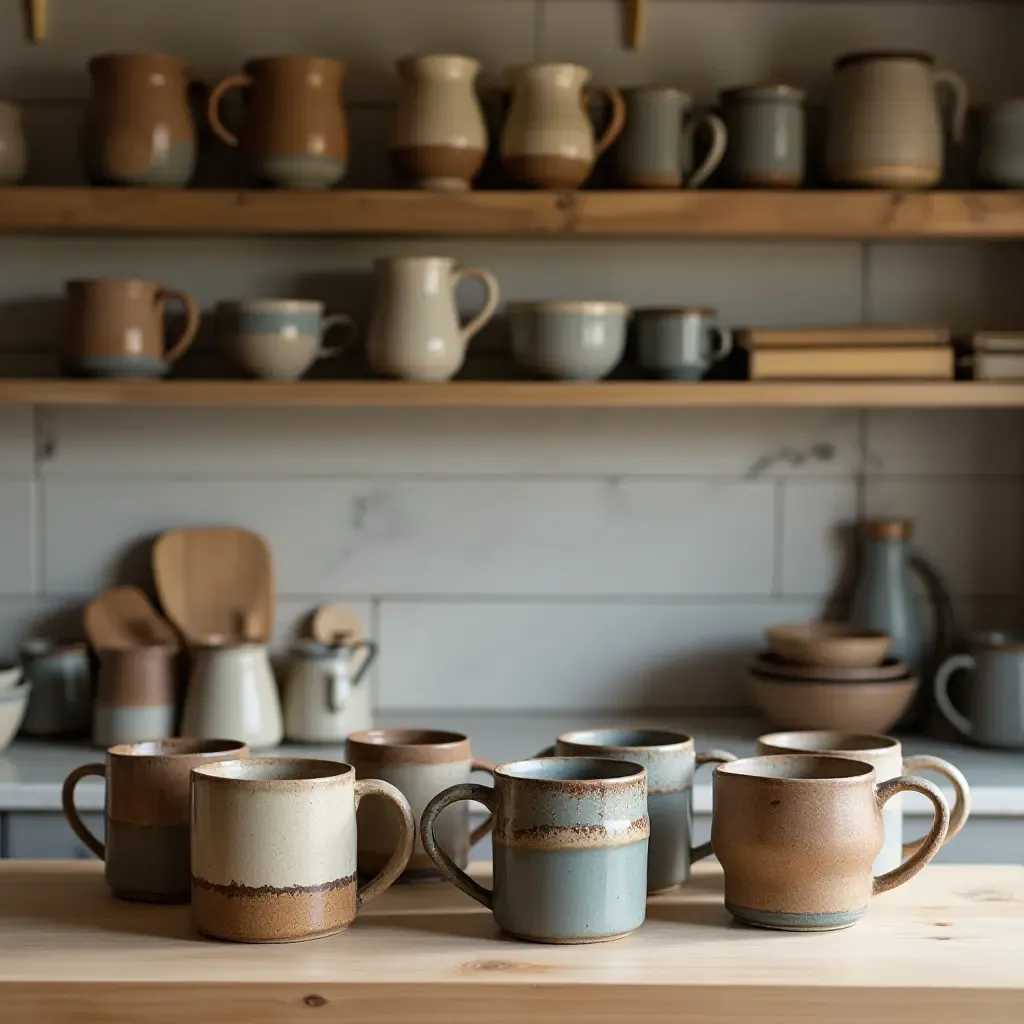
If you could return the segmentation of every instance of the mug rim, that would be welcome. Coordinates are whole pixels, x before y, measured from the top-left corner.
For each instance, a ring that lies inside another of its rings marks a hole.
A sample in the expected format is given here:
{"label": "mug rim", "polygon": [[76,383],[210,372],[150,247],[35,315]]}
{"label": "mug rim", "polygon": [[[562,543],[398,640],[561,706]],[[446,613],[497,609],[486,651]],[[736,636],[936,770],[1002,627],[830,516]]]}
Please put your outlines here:
{"label": "mug rim", "polygon": [[[694,747],[694,737],[682,732],[649,727],[623,728],[609,727],[585,730],[578,730],[562,733],[557,738],[558,743],[565,743],[580,747],[587,747],[596,750],[637,751],[677,751],[681,752]],[[652,738],[657,736],[673,738],[664,742],[646,743],[622,743],[589,741],[581,737],[596,737],[601,734],[625,736],[631,734],[635,736],[647,735]]]}
{"label": "mug rim", "polygon": [[[717,765],[714,770],[715,776],[719,774],[733,776],[757,783],[776,783],[783,782],[804,785],[838,784],[854,785],[875,777],[874,765],[851,758],[807,753],[787,753],[783,754],[757,755]],[[772,775],[756,769],[785,765],[792,762],[803,762],[809,769],[811,762],[832,770],[836,774],[803,776]]]}
{"label": "mug rim", "polygon": [[156,282],[135,277],[99,276],[95,277],[68,279],[65,283],[68,289],[106,284],[127,285],[141,285],[159,290],[162,286]]}
{"label": "mug rim", "polygon": [[217,308],[225,310],[254,310],[259,311],[264,309],[280,312],[299,312],[322,311],[326,305],[323,301],[317,300],[286,298],[262,298],[249,300],[245,299],[222,300],[217,303]]}
{"label": "mug rim", "polygon": [[590,315],[628,315],[630,308],[628,304],[617,300],[517,300],[506,303],[506,313],[519,312],[564,313]]}
{"label": "mug rim", "polygon": [[[989,651],[1017,651],[1024,650],[1024,638],[1009,630],[984,630],[973,632],[970,636],[969,645]],[[1003,638],[1004,642],[1000,642],[998,638]]]}
{"label": "mug rim", "polygon": [[413,62],[429,59],[434,60],[453,60],[461,62],[470,67],[481,68],[481,63],[479,59],[463,54],[448,52],[417,52],[404,55],[395,61],[396,67],[400,69],[411,66]]}
{"label": "mug rim", "polygon": [[[495,779],[501,779],[517,783],[537,784],[547,786],[553,784],[575,787],[596,788],[631,785],[646,777],[646,768],[640,764],[616,759],[595,757],[552,756],[522,759],[499,764],[494,770]],[[594,777],[558,777],[541,775],[517,774],[529,767],[549,765],[575,765],[580,773],[588,769],[608,773]]]}
{"label": "mug rim", "polygon": [[[779,749],[759,756],[770,756],[781,753],[830,755],[835,754],[872,754],[881,755],[901,751],[900,739],[882,734],[858,733],[839,730],[791,730],[758,735],[757,744]],[[789,746],[796,737],[804,737],[811,743],[816,737],[824,746]]]}
{"label": "mug rim", "polygon": [[[248,748],[248,744],[243,741],[224,738],[173,737],[164,739],[140,741],[132,743],[115,744],[107,749],[108,756],[129,758],[150,757],[160,757],[175,758],[220,753],[231,754]],[[172,749],[143,750],[138,748],[162,747],[172,747]],[[219,760],[240,760],[244,758],[230,758],[226,757]]]}
{"label": "mug rim", "polygon": [[452,750],[469,743],[469,737],[464,734],[451,730],[412,727],[363,730],[348,734],[345,741],[363,749],[367,748],[377,751],[391,749],[407,751],[429,751]]}
{"label": "mug rim", "polygon": [[634,310],[634,315],[640,317],[647,315],[678,315],[695,314],[709,316],[717,316],[717,312],[714,308],[701,306],[666,306],[664,307],[641,307]]}
{"label": "mug rim", "polygon": [[[274,790],[297,785],[329,786],[342,779],[355,780],[355,768],[348,763],[323,759],[281,756],[283,757],[232,758],[195,765],[191,770],[191,774],[202,778],[205,782],[220,785],[244,784],[253,788]],[[228,766],[244,765],[250,770],[265,768],[293,769],[297,771],[304,765],[309,772],[317,773],[310,775],[298,774],[292,777],[278,778],[228,774]]]}
{"label": "mug rim", "polygon": [[727,87],[719,91],[720,100],[725,100],[748,96],[762,95],[802,100],[806,99],[806,91],[796,86],[782,82],[756,82]]}

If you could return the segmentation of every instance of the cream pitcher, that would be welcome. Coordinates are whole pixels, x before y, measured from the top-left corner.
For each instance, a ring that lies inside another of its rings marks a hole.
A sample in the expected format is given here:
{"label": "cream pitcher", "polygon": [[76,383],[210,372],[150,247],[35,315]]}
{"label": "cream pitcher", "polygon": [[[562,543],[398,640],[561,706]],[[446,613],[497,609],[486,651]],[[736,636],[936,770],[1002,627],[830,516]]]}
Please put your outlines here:
{"label": "cream pitcher", "polygon": [[964,81],[952,71],[934,68],[934,60],[929,54],[900,52],[869,52],[848,54],[835,61],[832,100],[829,115],[825,159],[827,176],[833,184],[897,189],[926,188],[936,185],[942,177],[944,138],[936,87],[942,84],[951,90],[953,98],[950,134],[955,145],[963,141],[968,95]]}
{"label": "cream pitcher", "polygon": [[611,120],[598,141],[585,107],[592,91],[584,88],[592,75],[587,68],[572,63],[537,63],[514,69],[509,74],[513,90],[511,106],[501,137],[501,157],[508,175],[518,183],[544,189],[574,189],[580,187],[590,175],[596,159],[619,137],[625,124],[625,104],[619,89],[603,88],[611,104]]}
{"label": "cream pitcher", "polygon": [[[500,296],[499,284],[493,274],[482,268],[454,268],[454,261],[449,258],[431,256],[377,259],[374,264],[375,297],[367,343],[367,354],[372,368],[380,374],[413,381],[434,382],[450,380],[462,367],[468,342],[494,315]],[[459,321],[454,292],[467,277],[477,277],[484,285],[487,295],[483,310],[463,326]]]}

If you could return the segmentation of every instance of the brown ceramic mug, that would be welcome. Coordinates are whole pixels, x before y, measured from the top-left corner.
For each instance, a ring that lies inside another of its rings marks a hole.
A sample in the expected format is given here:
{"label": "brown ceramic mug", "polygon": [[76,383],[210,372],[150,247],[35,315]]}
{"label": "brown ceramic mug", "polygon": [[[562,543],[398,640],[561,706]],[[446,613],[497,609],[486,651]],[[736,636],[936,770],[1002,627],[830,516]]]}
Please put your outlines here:
{"label": "brown ceramic mug", "polygon": [[[188,903],[190,891],[190,769],[204,763],[249,756],[249,746],[236,740],[179,738],[112,746],[107,752],[106,764],[87,764],[73,770],[64,782],[62,797],[63,812],[75,834],[95,855],[104,860],[106,881],[115,896],[125,900],[164,903]],[[74,804],[74,790],[79,780],[91,774],[106,778],[106,843],[100,842],[83,823]]]}
{"label": "brown ceramic mug", "polygon": [[[848,758],[790,754],[747,758],[720,765],[713,772],[712,846],[725,872],[725,906],[737,920],[750,925],[788,931],[822,931],[848,927],[865,915],[871,897],[899,885],[916,875],[941,847],[949,825],[950,811],[938,787],[919,777],[902,775],[878,784],[874,767]],[[905,791],[918,791],[932,803],[936,817],[920,848],[896,868],[874,877],[871,869],[884,843],[883,808],[888,800]]]}
{"label": "brown ceramic mug", "polygon": [[[67,282],[69,319],[65,341],[64,363],[69,372],[86,376],[107,377],[160,377],[185,353],[194,340],[200,322],[200,312],[197,303],[184,292],[164,288],[158,284],[135,279],[96,278]],[[163,320],[167,301],[176,298],[185,307],[186,323],[181,335],[165,352]]]}
{"label": "brown ceramic mug", "polygon": [[99,667],[96,696],[93,708],[93,744],[105,748],[115,745],[168,738],[174,736],[176,716],[176,682],[175,673],[177,649],[169,646],[150,645],[119,649],[119,648],[98,649]]}

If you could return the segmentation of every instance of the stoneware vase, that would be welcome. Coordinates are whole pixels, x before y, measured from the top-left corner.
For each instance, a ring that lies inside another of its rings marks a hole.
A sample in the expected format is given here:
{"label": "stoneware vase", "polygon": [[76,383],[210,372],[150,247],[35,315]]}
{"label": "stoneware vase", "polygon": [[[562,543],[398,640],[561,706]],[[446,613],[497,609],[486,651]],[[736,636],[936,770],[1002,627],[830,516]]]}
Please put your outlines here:
{"label": "stoneware vase", "polygon": [[[423,847],[447,879],[493,912],[496,924],[509,935],[536,942],[572,944],[605,941],[625,936],[644,923],[646,905],[647,857],[650,828],[647,813],[647,773],[641,765],[597,758],[541,758],[498,765],[494,773],[494,788],[471,784],[456,785],[435,796],[426,806],[419,825]],[[434,828],[442,810],[462,799],[482,802],[494,815],[493,848],[493,888],[488,890],[467,874],[440,846]]]}
{"label": "stoneware vase", "polygon": [[954,94],[950,138],[955,145],[963,141],[968,100],[967,89],[962,79],[951,71],[936,69],[929,54],[879,51],[844,55],[836,61],[826,140],[825,167],[828,179],[836,185],[894,189],[926,188],[938,185],[943,173],[944,134],[936,87],[943,84]]}
{"label": "stoneware vase", "polygon": [[474,87],[481,64],[472,58],[457,55],[432,54],[405,58],[397,63],[401,87],[391,147],[392,160],[398,173],[418,187],[443,192],[467,190],[483,166],[488,144],[484,114]]}
{"label": "stoneware vase", "polygon": [[194,173],[197,156],[197,136],[188,99],[189,80],[185,63],[176,57],[159,54],[134,53],[99,56],[89,62],[92,89],[84,120],[82,141],[88,178],[95,184],[126,186],[169,187],[186,185]]}
{"label": "stoneware vase", "polygon": [[31,687],[27,709],[21,727],[22,734],[38,738],[79,737],[88,735],[91,726],[92,706],[91,666],[86,645],[78,642],[61,644],[42,638],[28,641],[21,650],[25,678]]}
{"label": "stoneware vase", "polygon": [[[347,122],[341,95],[345,64],[325,58],[295,55],[265,58],[246,63],[243,72],[226,77],[211,91],[207,115],[214,133],[230,147],[240,146],[252,177],[279,188],[298,189],[329,188],[341,182],[349,167],[349,144]],[[241,137],[225,128],[219,113],[222,96],[231,88],[247,88],[251,93]]]}
{"label": "stoneware vase", "polygon": [[[77,837],[105,863],[105,880],[115,896],[126,900],[165,903],[188,903],[190,893],[189,834],[190,771],[204,763],[249,756],[246,745],[230,739],[205,739],[179,738],[112,746],[107,752],[106,764],[88,764],[71,771],[64,784],[62,798],[64,814]],[[83,823],[74,804],[75,787],[82,778],[93,775],[106,779],[106,843],[100,842]]]}
{"label": "stoneware vase", "polygon": [[680,381],[699,381],[714,364],[724,359],[731,353],[733,345],[731,332],[715,323],[716,310],[700,307],[678,307],[674,308],[649,308],[636,310],[633,321],[639,363],[646,372],[655,377]]}
{"label": "stoneware vase", "polygon": [[694,740],[685,734],[655,729],[601,729],[561,734],[553,747],[541,752],[541,756],[609,758],[641,765],[646,769],[648,780],[648,810],[650,833],[647,867],[647,894],[664,892],[690,880],[691,864],[711,855],[711,841],[695,846],[692,841],[692,791],[695,769],[701,765],[723,763],[735,760],[735,756],[725,751],[695,752]]}
{"label": "stoneware vase", "polygon": [[[262,758],[245,760],[228,760],[197,768],[193,773],[191,856],[193,920],[201,932],[212,937],[242,942],[290,942],[330,935],[346,928],[365,904],[392,885],[409,859],[415,828],[408,802],[394,786],[376,779],[356,780],[354,767],[339,762],[289,758]],[[356,881],[357,808],[365,797],[385,797],[398,823],[396,845],[378,875],[360,887]]]}
{"label": "stoneware vase", "polygon": [[611,120],[600,138],[595,140],[594,128],[586,112],[586,106],[592,90],[584,90],[591,73],[586,67],[568,63],[538,63],[515,69],[509,75],[513,91],[511,104],[500,140],[501,159],[507,175],[517,184],[544,189],[577,189],[590,177],[596,159],[620,136],[625,124],[625,104],[620,92],[612,87],[603,90],[611,104]]}
{"label": "stoneware vase", "polygon": [[[500,288],[493,274],[482,268],[455,268],[453,260],[442,257],[398,257],[376,260],[374,264],[374,302],[367,342],[367,355],[372,368],[379,374],[413,381],[435,382],[449,380],[462,368],[469,341],[494,315],[500,296]],[[460,283],[471,276],[483,282],[487,295],[483,310],[465,324],[459,322],[455,293]]]}
{"label": "stoneware vase", "polygon": [[[417,823],[430,799],[452,786],[469,783],[471,771],[494,772],[494,763],[472,756],[469,739],[460,733],[432,730],[386,729],[352,734],[346,740],[346,760],[354,766],[358,777],[383,779],[398,788],[408,800]],[[379,806],[368,804],[359,811],[358,871],[361,878],[375,874],[386,860],[396,841],[396,825],[393,817],[384,814]],[[458,867],[464,869],[469,863],[470,848],[491,829],[490,817],[471,831],[469,827],[469,808],[465,802],[446,809],[439,815],[434,827],[438,844]],[[400,880],[409,881],[438,878],[440,873],[417,837],[410,860]]]}
{"label": "stoneware vase", "polygon": [[[899,776],[931,771],[945,778],[953,787],[955,799],[945,840],[947,842],[960,831],[969,816],[971,805],[970,790],[966,779],[956,767],[943,759],[929,755],[904,756],[898,739],[889,736],[826,731],[804,731],[766,734],[759,737],[757,743],[757,755],[809,753],[848,758],[869,764],[875,769],[877,781],[881,783]],[[883,809],[884,844],[872,868],[878,874],[897,868],[904,857],[918,848],[921,840],[904,843],[904,816],[902,796],[894,796]]]}
{"label": "stoneware vase", "polygon": [[729,185],[749,188],[774,188],[797,187],[803,183],[806,169],[806,138],[805,93],[784,83],[731,88],[719,94],[722,117],[728,132],[729,145],[723,161],[723,175]]}
{"label": "stoneware vase", "polygon": [[110,648],[98,650],[99,670],[93,714],[93,744],[100,747],[163,739],[174,736],[177,715],[175,674],[177,650],[173,647],[154,645],[121,649]]}
{"label": "stoneware vase", "polygon": [[27,147],[24,133],[22,109],[18,106],[7,102],[0,102],[0,186],[9,186],[19,184],[26,174],[28,164]]}
{"label": "stoneware vase", "polygon": [[[949,809],[939,789],[917,776],[901,776],[879,783],[872,765],[850,759],[811,755],[774,755],[734,761],[714,769],[712,846],[725,874],[725,908],[744,924],[789,931],[827,931],[851,926],[866,913],[871,898],[912,878],[931,860],[943,843],[949,824]],[[888,800],[905,791],[918,791],[932,803],[936,817],[920,848],[895,869],[873,877],[871,870],[884,844],[882,809]]]}
{"label": "stoneware vase", "polygon": [[992,103],[983,108],[979,114],[978,151],[975,177],[982,185],[1015,189],[1024,188],[1024,98],[1018,98]]}

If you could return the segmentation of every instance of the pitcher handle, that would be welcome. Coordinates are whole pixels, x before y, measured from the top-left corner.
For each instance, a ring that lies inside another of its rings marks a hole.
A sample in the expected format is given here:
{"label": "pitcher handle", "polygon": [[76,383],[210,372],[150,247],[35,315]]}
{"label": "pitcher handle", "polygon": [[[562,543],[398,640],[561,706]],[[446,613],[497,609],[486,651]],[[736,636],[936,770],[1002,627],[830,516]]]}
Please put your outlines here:
{"label": "pitcher handle", "polygon": [[966,121],[969,99],[968,87],[962,77],[953,71],[946,69],[935,69],[932,75],[935,88],[945,85],[953,95],[953,103],[950,127],[950,137],[953,143],[958,144],[962,143],[964,138]]}
{"label": "pitcher handle", "polygon": [[[908,775],[926,771],[934,772],[946,778],[951,784],[954,790],[955,802],[950,811],[950,821],[944,842],[948,842],[961,830],[969,815],[971,807],[971,797],[969,785],[963,774],[953,765],[944,759],[930,755],[918,755],[903,758],[903,772]],[[924,838],[903,845],[903,851],[905,855],[912,853],[924,843]]]}
{"label": "pitcher handle", "polygon": [[458,866],[438,844],[433,831],[437,816],[450,804],[463,800],[477,801],[484,804],[494,815],[497,805],[497,795],[493,788],[471,783],[452,786],[433,797],[424,809],[420,823],[420,837],[422,845],[443,876],[462,891],[487,908],[493,911],[493,892],[482,886]]}
{"label": "pitcher handle", "polygon": [[729,328],[717,327],[712,327],[711,333],[715,341],[712,358],[715,363],[721,361],[731,354],[733,347],[733,337],[732,332]]}
{"label": "pitcher handle", "polygon": [[707,125],[711,134],[711,145],[704,160],[697,170],[693,172],[685,185],[686,188],[699,188],[718,167],[725,155],[728,139],[727,129],[723,121],[715,113],[707,112],[692,120],[685,128],[683,134],[683,144],[685,144],[701,125]]}
{"label": "pitcher handle", "polygon": [[161,309],[161,315],[168,300],[176,299],[183,305],[186,315],[186,324],[179,338],[165,354],[165,360],[169,365],[178,360],[190,347],[194,341],[200,324],[200,310],[195,300],[185,292],[178,290],[161,288],[157,294],[157,299]]}
{"label": "pitcher handle", "polygon": [[[471,832],[469,842],[471,847],[481,840],[490,830],[494,822],[494,814],[492,810],[483,823]],[[487,772],[493,780],[496,764],[490,760],[479,758],[473,758],[470,771],[478,771]]]}
{"label": "pitcher handle", "polygon": [[595,159],[603,154],[612,143],[616,141],[621,134],[625,126],[626,114],[626,105],[620,89],[608,86],[586,91],[584,96],[591,95],[595,91],[606,95],[611,105],[611,118],[604,132],[595,144],[594,155]]}
{"label": "pitcher handle", "polygon": [[957,618],[953,602],[952,591],[937,568],[921,551],[912,548],[909,553],[909,564],[925,586],[935,611],[935,650],[942,656],[953,652],[958,635]]}
{"label": "pitcher handle", "polygon": [[80,817],[74,802],[74,792],[78,783],[82,778],[93,775],[106,779],[106,765],[99,763],[90,763],[74,769],[65,779],[62,790],[62,804],[63,812],[73,832],[98,858],[105,861],[105,844],[92,834]]}
{"label": "pitcher handle", "polygon": [[[354,320],[346,314],[342,313],[327,315],[322,321],[321,346],[316,356],[317,360],[341,355],[350,348],[356,339],[356,326]],[[323,341],[327,334],[336,327],[344,327],[346,331],[346,336],[340,343],[334,346],[323,346]]]}
{"label": "pitcher handle", "polygon": [[415,835],[415,825],[410,805],[401,791],[391,784],[379,779],[364,779],[355,781],[355,806],[357,810],[362,798],[368,796],[383,797],[392,803],[399,818],[400,837],[392,856],[379,873],[357,890],[357,910],[391,886],[406,868],[412,852]]}
{"label": "pitcher handle", "polygon": [[364,639],[350,645],[350,651],[354,653],[361,651],[366,651],[365,656],[363,661],[359,668],[352,677],[352,686],[358,685],[377,656],[379,649],[375,641],[368,639]]}
{"label": "pitcher handle", "polygon": [[906,860],[895,868],[873,878],[872,895],[876,895],[901,885],[916,875],[935,855],[943,844],[948,830],[950,815],[949,808],[940,790],[932,783],[918,776],[903,775],[878,784],[875,791],[876,803],[880,811],[885,803],[898,793],[910,791],[919,792],[930,800],[935,812],[932,827],[918,849]]}
{"label": "pitcher handle", "polygon": [[216,136],[231,147],[238,147],[240,139],[225,127],[220,116],[219,109],[222,98],[227,91],[237,87],[242,88],[251,86],[253,79],[246,73],[237,73],[228,76],[220,81],[211,91],[207,105],[207,115],[211,128]]}
{"label": "pitcher handle", "polygon": [[460,336],[463,344],[467,343],[493,318],[500,299],[500,288],[496,277],[488,270],[481,268],[460,268],[453,272],[451,278],[451,287],[453,295],[461,282],[467,278],[476,277],[484,284],[487,294],[484,308],[468,322],[460,327]]}
{"label": "pitcher handle", "polygon": [[953,675],[960,670],[976,670],[977,666],[975,658],[971,654],[963,653],[948,657],[940,666],[936,673],[934,683],[934,692],[937,705],[946,719],[965,737],[970,738],[972,733],[972,724],[953,704],[948,695],[948,684]]}
{"label": "pitcher handle", "polygon": [[[723,764],[736,760],[736,756],[729,752],[718,750],[711,750],[703,753],[697,752],[695,760],[695,769],[707,764]],[[712,842],[709,840],[691,848],[690,860],[692,864],[713,854]]]}

